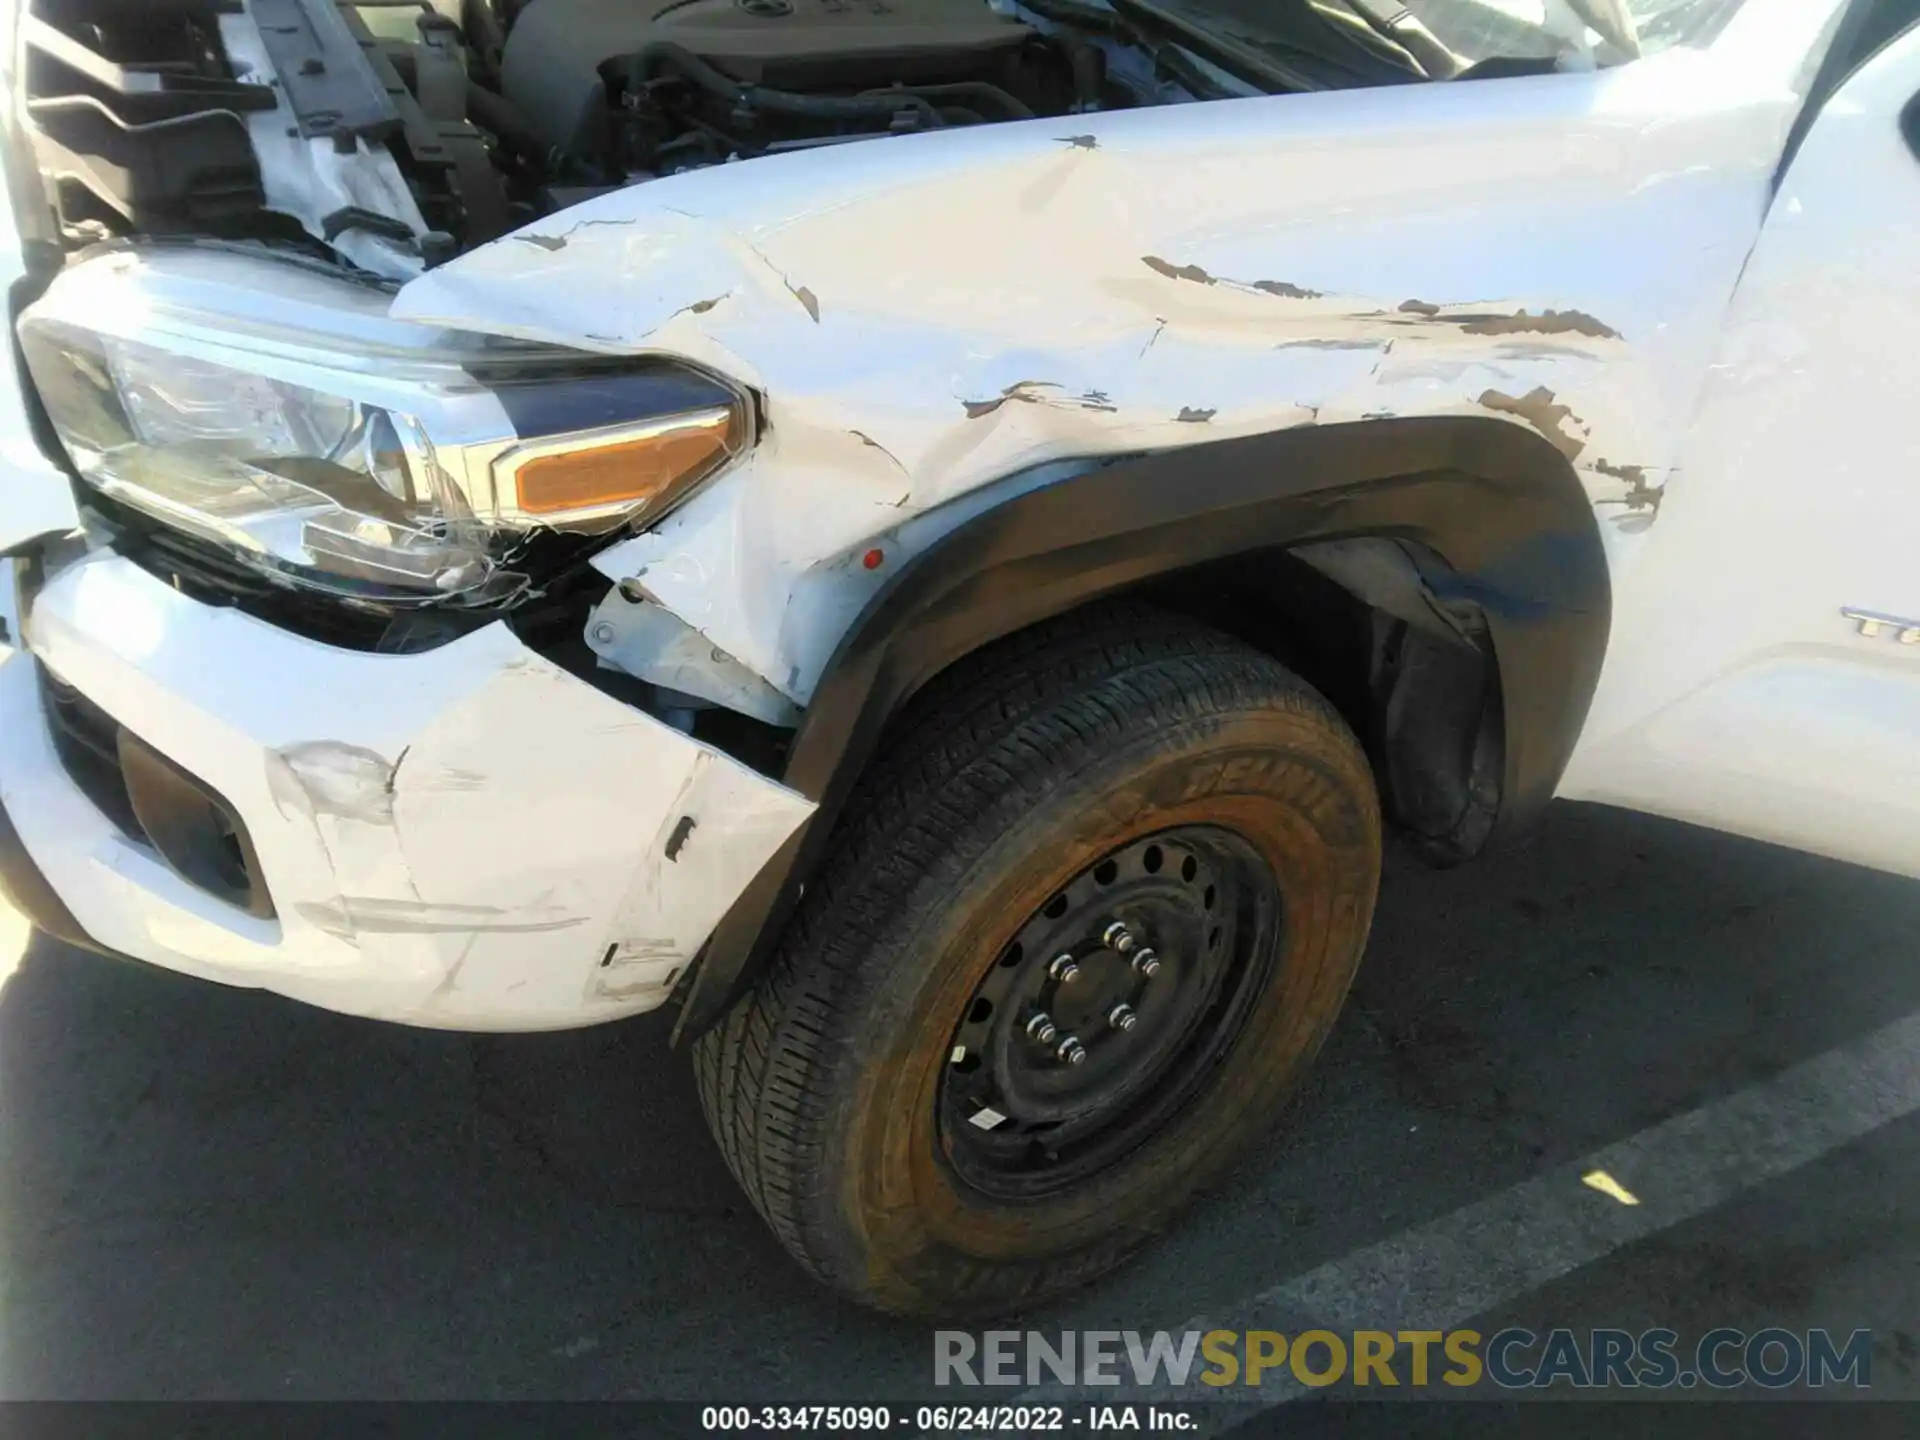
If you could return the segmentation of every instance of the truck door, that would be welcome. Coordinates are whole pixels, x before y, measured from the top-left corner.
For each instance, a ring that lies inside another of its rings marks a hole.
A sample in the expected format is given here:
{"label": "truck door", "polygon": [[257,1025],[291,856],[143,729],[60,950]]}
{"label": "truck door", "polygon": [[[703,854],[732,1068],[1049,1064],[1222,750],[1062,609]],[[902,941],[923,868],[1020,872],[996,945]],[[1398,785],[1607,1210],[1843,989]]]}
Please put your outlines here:
{"label": "truck door", "polygon": [[1841,66],[1855,66],[1804,121],[1761,235],[1739,285],[1702,406],[1640,554],[1616,576],[1614,633],[1595,705],[1560,793],[1630,806],[1920,876],[1920,22],[1920,0],[1872,6]]}

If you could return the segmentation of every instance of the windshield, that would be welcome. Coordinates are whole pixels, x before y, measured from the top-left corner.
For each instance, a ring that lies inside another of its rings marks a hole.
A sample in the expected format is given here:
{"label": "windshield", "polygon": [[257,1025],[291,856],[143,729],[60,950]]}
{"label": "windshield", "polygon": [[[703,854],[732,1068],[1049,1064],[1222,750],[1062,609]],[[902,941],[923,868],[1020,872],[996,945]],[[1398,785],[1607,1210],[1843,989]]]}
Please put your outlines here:
{"label": "windshield", "polygon": [[[1619,63],[1677,45],[1701,44],[1712,38],[1736,12],[1743,0],[1402,0],[1406,10],[1466,66],[1495,58],[1557,60],[1568,56],[1589,57],[1597,64]],[[1376,6],[1361,4],[1351,7],[1363,14]],[[1382,13],[1401,6],[1378,7]]]}
{"label": "windshield", "polygon": [[[1435,79],[1476,78],[1621,64],[1674,46],[1703,44],[1717,34],[1739,9],[1744,0],[1016,0],[1043,16],[1070,22],[1115,11],[1147,39],[1187,49],[1257,87],[1272,90],[1317,89]],[[1208,93],[1204,77],[1179,77],[1195,93]]]}

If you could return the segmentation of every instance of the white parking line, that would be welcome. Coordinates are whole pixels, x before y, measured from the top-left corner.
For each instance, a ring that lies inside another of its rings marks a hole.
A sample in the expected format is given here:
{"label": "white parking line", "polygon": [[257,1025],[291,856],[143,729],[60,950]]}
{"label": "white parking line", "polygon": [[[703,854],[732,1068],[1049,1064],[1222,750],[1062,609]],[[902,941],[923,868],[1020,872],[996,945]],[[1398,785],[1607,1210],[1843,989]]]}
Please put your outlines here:
{"label": "white parking line", "polygon": [[[1174,1334],[1196,1330],[1446,1330],[1539,1288],[1638,1240],[1691,1219],[1920,1109],[1920,1015],[1912,1015],[1714,1103],[1689,1111],[1533,1180],[1175,1326]],[[1020,1396],[1021,1402],[1240,1402],[1215,1418],[1215,1429],[1244,1423],[1251,1412],[1317,1393],[1278,1373],[1259,1387],[1045,1387]]]}

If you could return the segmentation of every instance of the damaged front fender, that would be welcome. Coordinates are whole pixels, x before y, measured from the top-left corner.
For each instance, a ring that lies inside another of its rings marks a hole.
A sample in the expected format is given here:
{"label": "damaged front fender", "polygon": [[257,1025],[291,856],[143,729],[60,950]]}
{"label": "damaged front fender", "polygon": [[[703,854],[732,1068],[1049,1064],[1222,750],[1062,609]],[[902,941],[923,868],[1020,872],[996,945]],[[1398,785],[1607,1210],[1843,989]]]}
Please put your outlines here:
{"label": "damaged front fender", "polygon": [[768,424],[757,450],[655,528],[601,555],[598,568],[644,592],[797,706],[809,705],[835,644],[895,566],[910,559],[909,524],[1007,477],[1055,464],[1166,450],[1303,427],[1391,418],[1484,417],[1539,433],[1572,463],[1616,550],[1651,523],[1740,264],[1754,241],[1795,99],[1789,83],[1746,61],[1676,50],[1621,69],[1525,81],[1278,96],[1076,117],[964,129],[759,159],[637,184],[540,222],[411,281],[395,299],[396,316],[622,353],[668,352],[706,365],[757,391]]}

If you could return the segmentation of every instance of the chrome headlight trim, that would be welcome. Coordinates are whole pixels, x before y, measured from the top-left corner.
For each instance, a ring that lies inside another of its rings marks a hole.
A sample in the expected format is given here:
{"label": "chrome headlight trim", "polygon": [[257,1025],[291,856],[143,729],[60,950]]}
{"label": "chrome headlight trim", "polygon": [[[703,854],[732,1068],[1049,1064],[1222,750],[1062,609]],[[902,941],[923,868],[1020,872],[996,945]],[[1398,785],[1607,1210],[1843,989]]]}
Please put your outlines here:
{"label": "chrome headlight trim", "polygon": [[[655,358],[610,356],[392,321],[387,290],[230,247],[184,245],[115,250],[74,264],[19,319],[20,341],[50,417],[82,481],[291,585],[385,604],[504,604],[529,585],[516,564],[540,535],[608,536],[656,522],[753,445],[754,407],[740,390],[701,369]],[[287,532],[295,513],[303,515],[296,541]]]}

